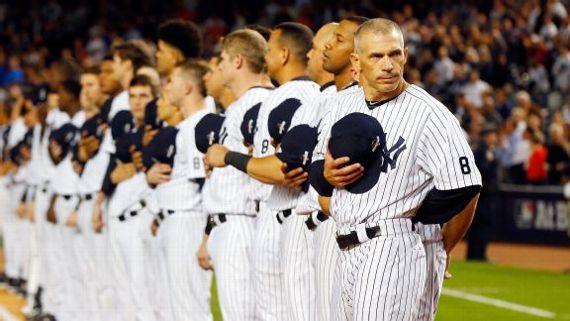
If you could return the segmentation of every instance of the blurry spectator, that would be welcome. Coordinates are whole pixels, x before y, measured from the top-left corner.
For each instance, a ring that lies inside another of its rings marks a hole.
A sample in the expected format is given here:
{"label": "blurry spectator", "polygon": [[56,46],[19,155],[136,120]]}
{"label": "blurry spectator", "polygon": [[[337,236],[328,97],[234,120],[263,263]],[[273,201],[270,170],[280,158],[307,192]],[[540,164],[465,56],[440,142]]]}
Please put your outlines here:
{"label": "blurry spectator", "polygon": [[99,25],[94,25],[89,31],[90,38],[86,45],[85,49],[86,49],[89,56],[94,64],[100,63],[105,56],[108,48],[105,42],[102,37],[103,31]]}
{"label": "blurry spectator", "polygon": [[502,119],[507,119],[511,114],[512,109],[512,105],[509,100],[506,91],[502,88],[498,88],[494,91],[494,95],[496,110],[500,115]]}
{"label": "blurry spectator", "polygon": [[544,137],[541,132],[537,132],[529,128],[529,130],[532,134],[530,136],[530,143],[531,153],[528,160],[527,175],[527,179],[530,184],[540,185],[545,183],[547,176],[546,165],[547,155],[548,151],[544,145]]}
{"label": "blurry spectator", "polygon": [[438,51],[438,58],[434,64],[434,68],[437,73],[438,79],[438,85],[442,85],[449,81],[451,81],[453,77],[454,67],[454,63],[449,57],[449,53],[447,47],[441,46]]}
{"label": "blurry spectator", "polygon": [[494,65],[490,50],[487,46],[481,46],[479,54],[480,58],[478,65],[478,69],[480,73],[482,80],[488,83],[492,83],[495,82],[495,65]]}
{"label": "blurry spectator", "polygon": [[480,79],[480,73],[476,70],[474,70],[469,73],[469,78],[468,83],[464,85],[463,90],[467,100],[476,108],[481,108],[483,104],[483,94],[490,90],[490,85]]}
{"label": "blurry spectator", "polygon": [[554,24],[551,13],[547,13],[549,14],[545,14],[543,23],[541,28],[539,32],[539,34],[542,38],[544,41],[547,48],[552,48],[552,42],[553,38],[557,35],[558,31],[558,27]]}
{"label": "blurry spectator", "polygon": [[547,150],[548,176],[548,180],[549,184],[556,185],[562,184],[562,177],[567,171],[570,161],[569,153],[570,149],[569,143],[564,135],[564,129],[560,124],[555,124],[550,127],[551,144],[548,145]]}
{"label": "blurry spectator", "polygon": [[487,126],[495,128],[499,128],[503,121],[501,116],[496,110],[495,101],[491,95],[486,95],[483,101],[483,105],[481,109],[481,112]]}
{"label": "blurry spectator", "polygon": [[561,46],[560,48],[560,52],[556,59],[552,68],[552,72],[554,76],[554,83],[557,89],[563,92],[563,93],[570,94],[570,43],[569,45]]}
{"label": "blurry spectator", "polygon": [[531,155],[532,151],[531,146],[531,140],[534,134],[531,129],[526,129],[522,135],[522,139],[514,146],[514,151],[512,159],[512,164],[509,169],[509,174],[511,179],[514,184],[527,184],[527,171],[529,159]]}
{"label": "blurry spectator", "polygon": [[25,79],[24,78],[24,73],[21,67],[20,60],[18,56],[10,56],[8,60],[8,67],[4,74],[3,85],[9,85],[13,83],[23,83]]}
{"label": "blurry spectator", "polygon": [[492,221],[494,216],[497,212],[496,203],[494,199],[498,185],[498,172],[499,168],[498,149],[498,135],[495,128],[489,127],[482,132],[482,139],[481,143],[474,153],[475,160],[477,167],[481,173],[483,185],[479,199],[476,214],[467,235],[468,244],[467,259],[487,261],[486,249],[492,232]]}
{"label": "blurry spectator", "polygon": [[440,81],[438,72],[434,69],[430,69],[427,73],[425,77],[424,88],[427,91],[432,95],[436,97],[439,100],[443,100],[442,97],[444,93],[445,89],[445,88]]}
{"label": "blurry spectator", "polygon": [[538,64],[535,60],[531,60],[528,73],[529,73],[529,85],[533,93],[535,98],[543,105],[545,105],[546,95],[550,89],[550,83],[549,78],[547,72],[545,68],[542,64]]}
{"label": "blurry spectator", "polygon": [[526,119],[531,112],[535,112],[540,113],[540,109],[533,105],[533,103],[530,96],[528,92],[522,90],[516,93],[516,104],[515,109],[517,109],[521,114],[524,119]]}

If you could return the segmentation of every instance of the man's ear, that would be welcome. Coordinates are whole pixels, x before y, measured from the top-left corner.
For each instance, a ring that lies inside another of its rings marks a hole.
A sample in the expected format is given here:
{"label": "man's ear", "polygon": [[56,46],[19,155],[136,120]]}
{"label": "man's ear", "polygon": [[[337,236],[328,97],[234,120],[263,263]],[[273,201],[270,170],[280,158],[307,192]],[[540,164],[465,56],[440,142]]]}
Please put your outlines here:
{"label": "man's ear", "polygon": [[291,52],[289,48],[283,47],[280,54],[281,62],[280,60],[281,65],[286,65],[290,59],[291,57]]}
{"label": "man's ear", "polygon": [[361,68],[360,67],[360,58],[358,54],[354,52],[350,54],[350,59],[352,67],[356,72],[360,73]]}
{"label": "man's ear", "polygon": [[233,64],[236,70],[237,69],[241,69],[244,65],[245,61],[244,57],[240,54],[237,54],[233,60]]}

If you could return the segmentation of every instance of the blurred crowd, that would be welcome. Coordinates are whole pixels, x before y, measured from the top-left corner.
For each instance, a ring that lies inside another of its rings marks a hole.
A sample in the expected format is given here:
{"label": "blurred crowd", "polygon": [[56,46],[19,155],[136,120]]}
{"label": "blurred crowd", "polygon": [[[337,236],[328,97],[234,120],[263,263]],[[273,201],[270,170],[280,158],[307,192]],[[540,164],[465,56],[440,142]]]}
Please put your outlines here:
{"label": "blurred crowd", "polygon": [[315,29],[324,23],[352,14],[389,17],[402,25],[410,52],[406,77],[408,81],[422,87],[445,103],[457,116],[468,136],[488,185],[496,182],[559,185],[568,181],[570,169],[570,19],[569,14],[570,4],[567,0],[431,1],[420,4],[386,1],[376,5],[370,1],[281,1],[242,2],[204,1],[165,2],[143,1],[135,6],[126,1],[83,3],[51,1],[29,1],[0,4],[0,106],[5,107],[18,101],[18,92],[31,95],[33,86],[52,80],[49,72],[52,62],[62,59],[76,62],[78,68],[100,63],[114,43],[120,40],[143,39],[152,45],[156,39],[156,25],[167,18],[177,17],[197,21],[202,29],[204,52],[206,56],[218,51],[218,39],[230,30],[249,24],[274,25],[283,21],[299,21]]}

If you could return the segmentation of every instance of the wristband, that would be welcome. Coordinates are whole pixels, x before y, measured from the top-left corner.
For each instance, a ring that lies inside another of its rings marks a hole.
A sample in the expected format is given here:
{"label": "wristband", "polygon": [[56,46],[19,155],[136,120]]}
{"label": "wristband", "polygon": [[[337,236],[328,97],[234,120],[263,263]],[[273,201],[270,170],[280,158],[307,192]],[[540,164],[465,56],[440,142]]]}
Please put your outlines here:
{"label": "wristband", "polygon": [[229,151],[226,155],[224,159],[225,163],[232,166],[241,171],[245,173],[247,173],[247,165],[249,161],[251,158],[251,156],[231,151]]}

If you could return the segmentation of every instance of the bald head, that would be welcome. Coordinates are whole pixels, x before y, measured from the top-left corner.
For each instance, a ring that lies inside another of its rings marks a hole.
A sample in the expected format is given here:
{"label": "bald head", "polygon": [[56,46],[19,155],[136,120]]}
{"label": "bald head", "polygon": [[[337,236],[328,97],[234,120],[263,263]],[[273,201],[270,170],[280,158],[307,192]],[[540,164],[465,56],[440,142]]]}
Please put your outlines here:
{"label": "bald head", "polygon": [[321,85],[333,80],[333,75],[323,69],[323,53],[326,43],[333,37],[334,33],[338,26],[338,23],[329,23],[322,26],[315,35],[312,42],[312,48],[307,54],[308,62],[307,71],[310,78]]}
{"label": "bald head", "polygon": [[359,53],[360,49],[359,43],[363,36],[363,35],[371,33],[380,36],[388,36],[397,38],[400,42],[401,47],[404,48],[404,39],[403,34],[398,24],[391,20],[383,18],[374,18],[376,19],[371,19],[365,22],[359,26],[355,33],[354,40],[354,44],[355,52]]}

